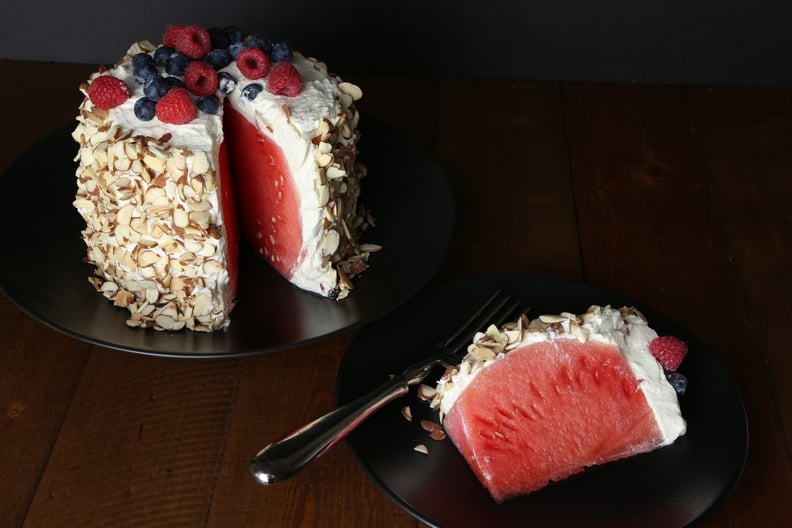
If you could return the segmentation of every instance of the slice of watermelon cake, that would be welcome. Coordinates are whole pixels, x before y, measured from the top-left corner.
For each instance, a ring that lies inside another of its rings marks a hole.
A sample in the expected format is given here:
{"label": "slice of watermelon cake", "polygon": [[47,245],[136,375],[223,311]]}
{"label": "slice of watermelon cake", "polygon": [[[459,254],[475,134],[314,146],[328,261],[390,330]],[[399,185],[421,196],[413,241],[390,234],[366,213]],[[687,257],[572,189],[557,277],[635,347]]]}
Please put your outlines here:
{"label": "slice of watermelon cake", "polygon": [[687,430],[681,413],[676,389],[668,382],[664,368],[650,351],[650,343],[659,336],[636,309],[592,306],[585,314],[543,315],[532,321],[525,316],[500,328],[493,326],[476,335],[460,365],[449,368],[439,381],[431,406],[438,409],[446,432],[481,482],[497,502],[532,492],[593,466],[647,452],[672,443]]}

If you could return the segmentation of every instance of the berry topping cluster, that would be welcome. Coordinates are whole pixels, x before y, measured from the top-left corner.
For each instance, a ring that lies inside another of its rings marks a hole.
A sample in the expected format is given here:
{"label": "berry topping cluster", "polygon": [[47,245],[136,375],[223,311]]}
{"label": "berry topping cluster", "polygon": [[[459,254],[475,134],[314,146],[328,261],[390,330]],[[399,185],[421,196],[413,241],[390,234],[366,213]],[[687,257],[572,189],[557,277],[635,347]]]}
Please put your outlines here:
{"label": "berry topping cluster", "polygon": [[[300,75],[292,63],[292,51],[286,43],[274,43],[265,36],[256,34],[245,37],[237,27],[206,29],[199,25],[173,25],[168,27],[163,37],[162,44],[151,53],[138,53],[131,58],[132,72],[135,82],[143,87],[143,95],[134,102],[134,113],[142,122],[156,118],[165,123],[184,124],[194,120],[198,112],[216,114],[220,108],[220,98],[234,90],[240,80],[223,70],[234,61],[243,77],[253,81],[268,78],[267,89],[275,95],[294,96],[300,93],[302,86]],[[129,99],[130,91],[125,82],[110,75],[101,75],[92,81],[88,89],[88,96],[94,105],[106,109],[121,105]],[[263,90],[263,85],[257,82],[246,85],[241,95],[252,102]]]}
{"label": "berry topping cluster", "polygon": [[649,350],[666,372],[666,376],[669,382],[675,389],[680,396],[684,395],[687,389],[688,383],[687,378],[677,370],[688,352],[688,348],[686,343],[680,339],[674,336],[659,336],[651,341],[649,345]]}

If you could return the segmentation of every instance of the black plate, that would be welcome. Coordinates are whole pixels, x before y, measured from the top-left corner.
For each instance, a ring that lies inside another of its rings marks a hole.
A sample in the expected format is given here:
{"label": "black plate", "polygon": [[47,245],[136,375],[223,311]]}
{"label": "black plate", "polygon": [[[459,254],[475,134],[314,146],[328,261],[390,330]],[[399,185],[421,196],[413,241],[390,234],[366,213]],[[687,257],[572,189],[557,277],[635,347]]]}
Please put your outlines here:
{"label": "black plate", "polygon": [[[366,327],[355,337],[340,366],[337,384],[338,403],[346,403],[376,386],[390,373],[397,373],[421,356],[420,344],[435,342],[457,326],[496,289],[504,288],[531,306],[530,316],[567,311],[582,313],[592,304],[637,305],[657,331],[679,336],[689,344],[689,353],[679,370],[688,375],[690,386],[680,405],[688,424],[688,433],[672,445],[650,453],[598,467],[529,495],[496,505],[449,440],[433,441],[419,425],[420,419],[438,419],[413,392],[383,408],[348,437],[347,443],[365,471],[390,498],[425,524],[450,528],[488,526],[503,528],[525,526],[681,527],[696,522],[730,493],[742,471],[747,453],[748,439],[747,421],[741,397],[721,364],[697,340],[664,316],[624,296],[576,282],[520,276],[488,276],[441,284],[425,290],[389,316]],[[402,418],[401,408],[408,403],[414,415],[411,423]],[[412,451],[419,442],[429,447],[428,456]],[[425,382],[432,385],[439,372]]]}
{"label": "black plate", "polygon": [[71,126],[58,130],[23,154],[1,176],[6,199],[0,213],[5,230],[3,244],[12,250],[0,261],[0,277],[3,292],[24,311],[46,324],[69,335],[110,348],[162,356],[197,357],[229,356],[269,352],[305,344],[362,324],[384,314],[408,299],[429,281],[440,266],[452,233],[454,222],[453,198],[441,169],[425,151],[401,133],[374,118],[363,116],[361,123],[360,159],[368,165],[368,175],[363,181],[363,201],[376,218],[376,227],[366,232],[364,242],[378,243],[385,248],[371,257],[371,268],[355,281],[356,287],[348,298],[338,302],[307,293],[289,284],[250,251],[242,251],[239,281],[239,301],[232,314],[230,329],[210,334],[185,331],[173,333],[127,328],[128,311],[115,307],[92,289],[87,280],[93,269],[82,261],[86,252],[79,233],[85,224],[71,205],[76,189],[74,158],[77,148],[70,136]]}

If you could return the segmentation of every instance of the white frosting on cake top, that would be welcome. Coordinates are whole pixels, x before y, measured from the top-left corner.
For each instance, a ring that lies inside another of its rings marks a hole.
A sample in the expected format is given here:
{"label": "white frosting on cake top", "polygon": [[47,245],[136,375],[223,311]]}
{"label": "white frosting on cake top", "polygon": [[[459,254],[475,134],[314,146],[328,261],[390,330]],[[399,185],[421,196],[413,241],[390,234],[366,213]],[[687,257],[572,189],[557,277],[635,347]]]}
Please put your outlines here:
{"label": "white frosting on cake top", "polygon": [[[646,319],[636,310],[624,308],[619,310],[608,307],[592,306],[588,312],[579,316],[569,313],[563,313],[557,316],[542,316],[527,325],[527,319],[523,319],[520,324],[508,326],[502,329],[491,326],[486,333],[478,333],[460,365],[443,376],[437,384],[437,395],[432,403],[432,407],[439,408],[442,416],[447,415],[459,397],[480,372],[505,356],[510,351],[530,344],[564,339],[591,340],[616,345],[638,381],[652,411],[664,440],[662,445],[668,445],[686,432],[686,422],[682,417],[676,392],[667,380],[662,367],[649,351],[649,344],[658,334],[648,326]],[[490,357],[476,349],[477,343],[492,342],[492,338],[507,339],[508,344]]]}

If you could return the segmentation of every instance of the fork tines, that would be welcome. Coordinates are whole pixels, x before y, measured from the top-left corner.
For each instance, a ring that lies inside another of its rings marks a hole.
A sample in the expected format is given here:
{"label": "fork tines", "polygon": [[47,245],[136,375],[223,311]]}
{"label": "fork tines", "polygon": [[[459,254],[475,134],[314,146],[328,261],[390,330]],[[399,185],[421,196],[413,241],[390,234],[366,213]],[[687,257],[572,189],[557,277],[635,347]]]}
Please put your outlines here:
{"label": "fork tines", "polygon": [[440,344],[445,353],[456,355],[465,350],[472,340],[475,333],[482,330],[491,324],[499,326],[518,315],[521,304],[520,302],[501,290],[498,290],[454,333],[444,342]]}

